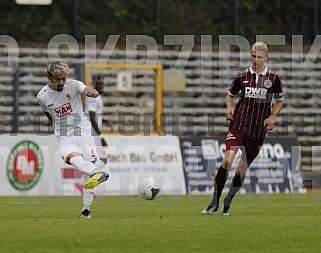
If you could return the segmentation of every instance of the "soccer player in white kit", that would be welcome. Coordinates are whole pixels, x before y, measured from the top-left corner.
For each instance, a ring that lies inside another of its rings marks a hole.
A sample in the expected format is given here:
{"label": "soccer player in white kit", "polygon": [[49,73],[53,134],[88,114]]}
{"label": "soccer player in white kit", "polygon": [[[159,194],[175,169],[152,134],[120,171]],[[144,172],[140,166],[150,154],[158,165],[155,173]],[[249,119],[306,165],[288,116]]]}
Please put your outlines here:
{"label": "soccer player in white kit", "polygon": [[94,196],[94,188],[99,184],[107,180],[109,176],[108,174],[99,170],[94,164],[97,160],[97,153],[95,143],[91,131],[91,125],[84,113],[82,104],[81,95],[84,94],[88,97],[96,97],[99,95],[98,91],[86,86],[83,82],[66,78],[70,71],[69,66],[65,63],[59,60],[50,62],[47,67],[47,76],[50,82],[40,90],[37,96],[38,102],[45,114],[52,123],[54,127],[54,132],[59,141],[62,159],[67,163],[73,165],[83,173],[84,186],[83,202],[83,206],[80,217],[87,218],[91,218],[90,211]]}

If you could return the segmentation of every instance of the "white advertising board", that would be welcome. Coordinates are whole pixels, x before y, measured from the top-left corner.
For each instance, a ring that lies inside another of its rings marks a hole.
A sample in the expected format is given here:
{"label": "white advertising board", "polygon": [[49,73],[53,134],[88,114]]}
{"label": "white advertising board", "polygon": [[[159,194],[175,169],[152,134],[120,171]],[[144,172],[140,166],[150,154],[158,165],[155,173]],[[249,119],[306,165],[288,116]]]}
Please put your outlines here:
{"label": "white advertising board", "polygon": [[[58,142],[53,135],[47,136],[40,136],[29,134],[20,134],[16,136],[9,135],[2,135],[0,149],[0,195],[5,196],[39,196],[62,195],[68,196],[81,195],[79,188],[81,182],[81,173],[73,167],[63,162],[58,151]],[[161,185],[161,190],[160,194],[186,194],[186,188],[180,146],[178,138],[173,136],[105,136],[109,145],[108,149],[108,162],[105,169],[110,175],[109,180],[97,187],[97,195],[136,195],[139,183],[142,178],[149,177],[154,177]]]}
{"label": "white advertising board", "polygon": [[19,195],[23,196],[27,195],[34,196],[42,196],[55,195],[59,194],[58,183],[61,182],[61,176],[58,170],[54,169],[55,154],[58,148],[58,143],[54,136],[41,136],[29,134],[19,134],[18,136],[8,135],[10,134],[1,136],[0,153],[0,195],[19,196]]}
{"label": "white advertising board", "polygon": [[[139,183],[142,178],[153,177],[161,184],[161,190],[160,194],[186,194],[186,189],[179,140],[176,136],[120,136],[119,135],[105,136],[108,143],[108,160],[106,170],[110,176],[109,180],[97,187],[97,195],[136,195]],[[79,191],[75,188],[75,184],[81,182],[80,174],[73,171],[73,167],[64,164],[62,169],[63,171],[62,194],[67,195],[72,195],[79,194]]]}

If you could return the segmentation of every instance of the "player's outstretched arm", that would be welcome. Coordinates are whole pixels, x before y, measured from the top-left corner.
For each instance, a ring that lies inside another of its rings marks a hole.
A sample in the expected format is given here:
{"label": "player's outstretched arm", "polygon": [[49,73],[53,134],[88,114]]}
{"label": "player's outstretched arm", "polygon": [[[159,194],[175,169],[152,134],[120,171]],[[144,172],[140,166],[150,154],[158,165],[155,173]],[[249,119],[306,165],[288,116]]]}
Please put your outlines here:
{"label": "player's outstretched arm", "polygon": [[96,90],[92,88],[87,86],[84,90],[83,94],[84,93],[87,97],[92,97],[96,98],[99,94],[100,93]]}

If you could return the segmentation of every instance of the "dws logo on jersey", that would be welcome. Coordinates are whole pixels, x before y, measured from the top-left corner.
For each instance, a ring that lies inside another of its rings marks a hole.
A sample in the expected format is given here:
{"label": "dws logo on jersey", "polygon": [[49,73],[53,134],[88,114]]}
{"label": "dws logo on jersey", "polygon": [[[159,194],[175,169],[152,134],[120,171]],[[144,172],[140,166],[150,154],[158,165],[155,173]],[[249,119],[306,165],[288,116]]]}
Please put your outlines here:
{"label": "dws logo on jersey", "polygon": [[254,98],[262,99],[266,99],[267,89],[263,88],[251,87],[245,87],[245,97]]}
{"label": "dws logo on jersey", "polygon": [[60,117],[68,114],[72,112],[72,108],[70,103],[66,103],[68,104],[65,104],[61,106],[60,107],[55,109],[55,112],[58,117]]}
{"label": "dws logo on jersey", "polygon": [[43,167],[43,155],[41,150],[37,144],[29,140],[25,140],[20,142],[14,146],[9,155],[6,166],[7,174],[9,181],[14,188],[18,190],[25,191],[30,189],[34,187],[38,182],[42,173]]}

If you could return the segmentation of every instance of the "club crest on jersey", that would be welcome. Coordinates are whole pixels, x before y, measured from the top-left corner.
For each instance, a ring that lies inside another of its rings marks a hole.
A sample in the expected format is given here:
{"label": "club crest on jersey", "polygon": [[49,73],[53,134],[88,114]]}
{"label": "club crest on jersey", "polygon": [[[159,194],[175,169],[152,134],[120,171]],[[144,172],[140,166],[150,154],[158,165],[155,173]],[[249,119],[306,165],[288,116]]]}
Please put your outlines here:
{"label": "club crest on jersey", "polygon": [[263,87],[270,88],[272,85],[272,81],[268,79],[266,80],[265,80],[263,85],[265,86]]}
{"label": "club crest on jersey", "polygon": [[66,103],[68,104],[65,104],[61,106],[60,107],[55,109],[55,112],[58,117],[60,117],[68,114],[72,112],[72,108],[70,104],[71,103]]}
{"label": "club crest on jersey", "polygon": [[71,96],[68,92],[66,95],[66,98],[69,100],[71,100]]}

